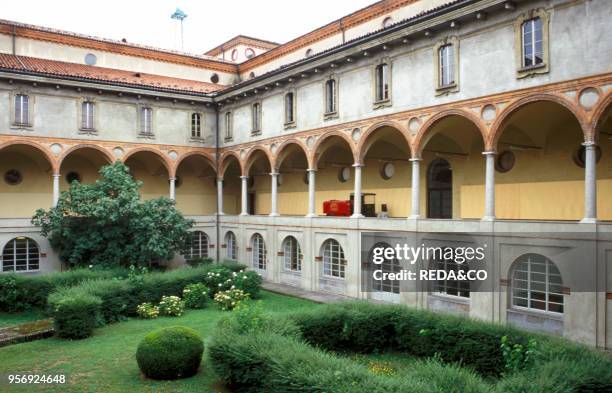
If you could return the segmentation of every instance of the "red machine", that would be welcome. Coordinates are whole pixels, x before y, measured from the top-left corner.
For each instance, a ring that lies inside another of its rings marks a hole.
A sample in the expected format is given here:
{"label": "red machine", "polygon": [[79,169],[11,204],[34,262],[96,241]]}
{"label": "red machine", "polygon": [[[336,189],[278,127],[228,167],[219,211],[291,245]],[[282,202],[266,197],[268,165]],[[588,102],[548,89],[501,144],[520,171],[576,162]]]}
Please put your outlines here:
{"label": "red machine", "polygon": [[329,201],[324,201],[323,206],[323,210],[325,215],[330,216],[350,216],[352,211],[352,204],[350,200],[327,200]]}

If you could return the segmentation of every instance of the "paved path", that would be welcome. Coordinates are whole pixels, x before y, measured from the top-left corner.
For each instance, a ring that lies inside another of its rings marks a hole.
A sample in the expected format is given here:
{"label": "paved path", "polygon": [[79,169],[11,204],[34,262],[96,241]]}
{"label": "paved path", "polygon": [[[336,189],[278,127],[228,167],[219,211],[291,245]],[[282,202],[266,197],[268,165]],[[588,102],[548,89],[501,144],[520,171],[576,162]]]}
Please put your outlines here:
{"label": "paved path", "polygon": [[319,303],[331,303],[343,301],[349,301],[354,299],[346,296],[328,293],[315,292],[284,284],[263,281],[262,288],[269,291],[285,295],[292,296],[309,300]]}

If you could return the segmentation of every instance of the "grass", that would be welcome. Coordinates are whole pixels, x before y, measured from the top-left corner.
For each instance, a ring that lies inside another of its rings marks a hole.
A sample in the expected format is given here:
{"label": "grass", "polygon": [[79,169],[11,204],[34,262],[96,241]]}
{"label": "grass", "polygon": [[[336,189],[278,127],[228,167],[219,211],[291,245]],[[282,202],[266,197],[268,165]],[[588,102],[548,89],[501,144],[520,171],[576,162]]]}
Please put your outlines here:
{"label": "grass", "polygon": [[49,318],[45,314],[40,311],[36,310],[30,310],[25,312],[17,313],[10,313],[0,312],[0,328],[11,326],[23,323],[36,321],[42,319]]}
{"label": "grass", "polygon": [[[52,338],[0,348],[0,374],[21,373],[68,374],[68,385],[48,385],[8,386],[1,380],[3,392],[45,391],[80,392],[223,392],[223,386],[216,386],[216,378],[204,357],[199,373],[194,377],[177,381],[156,381],[145,379],[140,373],[135,358],[136,347],[145,334],[157,328],[177,325],[188,326],[199,332],[206,341],[217,322],[226,313],[213,306],[203,310],[190,310],[178,318],[165,317],[154,320],[146,320],[132,319],[97,329],[92,337],[84,340],[72,341]],[[317,304],[305,300],[262,291],[261,298],[263,309],[272,314],[280,314],[317,307]]]}

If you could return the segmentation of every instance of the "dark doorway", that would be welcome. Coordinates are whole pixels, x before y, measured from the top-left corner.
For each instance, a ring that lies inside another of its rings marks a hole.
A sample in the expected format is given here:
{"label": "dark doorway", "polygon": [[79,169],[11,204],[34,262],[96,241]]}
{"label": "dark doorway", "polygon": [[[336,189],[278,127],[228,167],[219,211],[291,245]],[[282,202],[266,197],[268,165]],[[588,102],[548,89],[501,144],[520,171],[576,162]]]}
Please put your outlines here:
{"label": "dark doorway", "polygon": [[449,163],[443,159],[436,159],[429,165],[427,180],[427,218],[436,218],[447,219],[452,218],[452,171]]}
{"label": "dark doorway", "polygon": [[249,192],[248,195],[247,208],[248,214],[253,215],[255,215],[255,193],[253,192]]}

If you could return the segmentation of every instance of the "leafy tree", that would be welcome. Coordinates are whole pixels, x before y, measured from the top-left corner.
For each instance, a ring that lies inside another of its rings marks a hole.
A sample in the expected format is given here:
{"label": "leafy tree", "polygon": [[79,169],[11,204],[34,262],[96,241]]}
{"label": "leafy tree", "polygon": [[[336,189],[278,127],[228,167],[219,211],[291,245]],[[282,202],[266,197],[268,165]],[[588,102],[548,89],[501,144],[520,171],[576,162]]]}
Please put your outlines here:
{"label": "leafy tree", "polygon": [[134,180],[129,172],[129,168],[119,162],[101,168],[100,177],[94,184],[80,184],[77,180],[72,183],[69,191],[62,192],[57,206],[46,211],[42,209],[37,210],[32,220],[33,224],[41,227],[43,236],[48,237],[52,247],[59,253],[60,259],[72,266],[95,265],[113,266],[146,265],[153,261],[171,259],[184,245],[193,222],[184,218],[174,206],[175,202],[167,198],[142,201],[139,192],[142,182]]}

